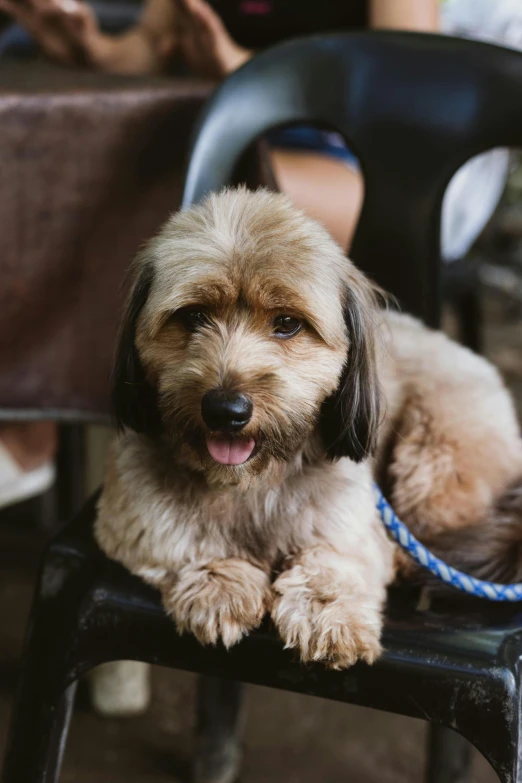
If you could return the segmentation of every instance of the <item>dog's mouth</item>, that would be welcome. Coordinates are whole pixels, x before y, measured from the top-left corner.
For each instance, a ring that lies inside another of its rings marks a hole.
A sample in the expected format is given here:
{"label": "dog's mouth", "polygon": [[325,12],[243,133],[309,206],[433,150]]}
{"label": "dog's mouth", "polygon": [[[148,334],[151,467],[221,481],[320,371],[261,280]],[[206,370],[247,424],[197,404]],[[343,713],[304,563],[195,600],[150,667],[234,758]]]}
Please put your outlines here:
{"label": "dog's mouth", "polygon": [[256,446],[256,441],[251,437],[237,437],[206,435],[206,444],[209,455],[219,464],[236,466],[245,463],[252,455]]}

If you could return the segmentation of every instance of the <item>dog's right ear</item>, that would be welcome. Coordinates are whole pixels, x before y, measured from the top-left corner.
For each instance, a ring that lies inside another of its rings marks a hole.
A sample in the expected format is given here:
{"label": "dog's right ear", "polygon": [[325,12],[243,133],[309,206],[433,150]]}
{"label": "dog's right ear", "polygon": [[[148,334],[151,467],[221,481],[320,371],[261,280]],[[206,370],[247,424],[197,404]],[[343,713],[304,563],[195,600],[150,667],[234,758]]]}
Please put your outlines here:
{"label": "dog's right ear", "polygon": [[140,271],[133,285],[126,304],[120,330],[112,377],[112,406],[119,431],[125,428],[153,436],[159,432],[161,424],[156,392],[147,379],[135,342],[137,321],[149,294],[153,278],[153,272],[151,264],[145,264]]}

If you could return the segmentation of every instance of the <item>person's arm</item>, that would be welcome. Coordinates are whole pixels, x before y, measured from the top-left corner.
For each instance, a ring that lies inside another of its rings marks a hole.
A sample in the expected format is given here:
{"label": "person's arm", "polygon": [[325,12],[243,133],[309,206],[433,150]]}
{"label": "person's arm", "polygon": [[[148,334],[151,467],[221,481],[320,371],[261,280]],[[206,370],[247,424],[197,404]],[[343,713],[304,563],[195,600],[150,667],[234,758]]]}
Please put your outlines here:
{"label": "person's arm", "polygon": [[0,0],[0,10],[4,10],[30,34],[48,56],[65,64],[81,64],[107,71],[130,74],[152,73],[161,71],[175,44],[175,13],[172,0],[147,0],[140,22],[130,30],[119,36],[106,35],[100,29],[93,10],[84,0]]}
{"label": "person's arm", "polygon": [[230,35],[219,15],[206,0],[172,0],[175,4],[179,35],[178,42],[179,50],[187,63],[196,74],[213,79],[221,79],[234,71],[252,57],[253,53],[238,44]]}
{"label": "person's arm", "polygon": [[370,0],[370,26],[375,29],[403,30],[425,32],[439,32],[439,5],[437,0]]}
{"label": "person's arm", "polygon": [[144,8],[137,25],[119,36],[103,36],[98,45],[93,51],[93,65],[105,71],[127,74],[161,73],[176,47],[176,22],[174,6],[172,0],[145,0]]}

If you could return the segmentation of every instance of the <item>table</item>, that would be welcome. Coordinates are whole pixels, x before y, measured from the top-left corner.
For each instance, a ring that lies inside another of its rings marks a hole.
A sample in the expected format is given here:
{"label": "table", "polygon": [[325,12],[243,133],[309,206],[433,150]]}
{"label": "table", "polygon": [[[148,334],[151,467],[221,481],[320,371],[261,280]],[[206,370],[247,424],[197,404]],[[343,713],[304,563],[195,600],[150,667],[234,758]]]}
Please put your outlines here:
{"label": "table", "polygon": [[0,62],[0,412],[26,419],[45,408],[48,417],[58,410],[72,419],[101,420],[108,414],[108,383],[124,289],[121,281],[138,248],[180,204],[185,165],[192,126],[213,85],[192,79],[132,78],[64,68],[40,60],[6,61]]}

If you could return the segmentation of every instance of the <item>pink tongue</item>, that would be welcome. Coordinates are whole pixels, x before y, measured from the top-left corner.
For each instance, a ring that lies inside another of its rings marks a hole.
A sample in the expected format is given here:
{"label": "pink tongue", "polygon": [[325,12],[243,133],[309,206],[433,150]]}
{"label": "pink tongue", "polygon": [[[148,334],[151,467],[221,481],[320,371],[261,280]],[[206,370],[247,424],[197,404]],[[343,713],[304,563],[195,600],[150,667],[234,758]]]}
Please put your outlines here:
{"label": "pink tongue", "polygon": [[255,442],[253,438],[244,439],[246,438],[207,437],[206,441],[208,452],[215,461],[221,464],[230,465],[238,465],[244,463],[251,455],[255,445]]}

